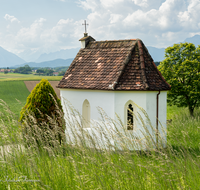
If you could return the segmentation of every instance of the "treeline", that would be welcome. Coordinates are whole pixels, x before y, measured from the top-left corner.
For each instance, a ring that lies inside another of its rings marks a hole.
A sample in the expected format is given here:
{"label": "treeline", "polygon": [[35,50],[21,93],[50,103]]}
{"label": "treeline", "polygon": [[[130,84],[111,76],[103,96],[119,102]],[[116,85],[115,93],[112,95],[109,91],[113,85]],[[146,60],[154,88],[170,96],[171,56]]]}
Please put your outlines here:
{"label": "treeline", "polygon": [[58,76],[63,76],[68,68],[69,66],[65,67],[57,67],[53,69],[51,68],[38,68],[36,72],[37,74],[42,75],[48,76],[52,76],[54,72],[58,72]]}
{"label": "treeline", "polygon": [[57,67],[53,69],[57,72],[61,72],[62,71],[66,72],[69,67],[70,66],[64,66],[60,67]]}
{"label": "treeline", "polygon": [[14,73],[28,74],[31,74],[32,73],[32,69],[28,66],[30,65],[26,65],[23,67],[21,67],[14,69]]}
{"label": "treeline", "polygon": [[69,67],[70,66],[65,66],[67,67],[58,67],[54,68],[55,72],[58,72],[58,76],[64,76],[65,73]]}
{"label": "treeline", "polygon": [[25,65],[25,66],[14,69],[14,73],[26,74],[30,74],[35,73],[37,75],[49,76],[53,76],[55,71],[56,72],[58,73],[55,75],[62,76],[63,76],[68,68],[70,66],[62,67],[50,68],[46,67],[44,68],[32,67],[32,69],[29,65]]}
{"label": "treeline", "polygon": [[54,70],[53,70],[49,68],[40,68],[38,69],[37,69],[36,73],[39,75],[49,76],[53,76]]}

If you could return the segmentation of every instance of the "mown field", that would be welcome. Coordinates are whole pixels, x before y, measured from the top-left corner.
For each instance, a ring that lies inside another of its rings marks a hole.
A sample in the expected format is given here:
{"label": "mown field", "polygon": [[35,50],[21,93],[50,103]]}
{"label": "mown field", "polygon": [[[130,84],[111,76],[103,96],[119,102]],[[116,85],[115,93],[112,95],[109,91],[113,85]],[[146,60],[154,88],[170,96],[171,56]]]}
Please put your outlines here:
{"label": "mown field", "polygon": [[[26,103],[26,99],[30,93],[26,87],[23,81],[1,81],[0,84],[0,99],[1,99],[6,102],[12,112],[18,117],[22,107]],[[0,110],[2,111],[2,107]]]}
{"label": "mown field", "polygon": [[[22,106],[24,106],[26,102],[26,99],[30,93],[24,83],[24,81],[39,81],[43,78],[48,80],[51,81],[58,81],[63,77],[57,76],[38,76],[23,74],[10,73],[6,74],[0,73],[0,99],[1,99],[7,103],[11,111],[18,117],[21,110]],[[1,111],[1,107],[0,109]]]}
{"label": "mown field", "polygon": [[[146,152],[129,151],[125,149],[122,151],[101,150],[86,148],[83,137],[81,146],[73,146],[69,145],[61,146],[55,139],[55,144],[54,148],[46,145],[41,149],[36,148],[34,144],[26,148],[21,134],[21,127],[17,121],[11,114],[7,114],[9,120],[1,117],[0,124],[0,144],[6,147],[10,145],[12,151],[8,154],[0,149],[0,189],[59,189],[83,189],[87,190],[96,189],[123,189],[149,190],[153,189],[168,190],[175,189],[182,190],[195,189],[200,189],[200,116],[200,109],[196,109],[193,119],[190,117],[188,109],[167,106],[168,113],[167,117],[172,120],[167,127],[167,148],[158,150],[154,149],[150,149]],[[22,81],[0,81],[0,99],[4,100],[17,116],[23,104],[24,105],[29,92]],[[16,98],[21,101],[22,105],[14,101]],[[22,145],[22,149],[15,147],[15,145]]]}
{"label": "mown field", "polygon": [[26,74],[10,73],[6,74],[2,73],[0,73],[0,81],[26,81],[26,80],[35,81],[43,79],[46,79],[50,81],[58,81],[62,79],[62,76],[38,76],[31,74]]}

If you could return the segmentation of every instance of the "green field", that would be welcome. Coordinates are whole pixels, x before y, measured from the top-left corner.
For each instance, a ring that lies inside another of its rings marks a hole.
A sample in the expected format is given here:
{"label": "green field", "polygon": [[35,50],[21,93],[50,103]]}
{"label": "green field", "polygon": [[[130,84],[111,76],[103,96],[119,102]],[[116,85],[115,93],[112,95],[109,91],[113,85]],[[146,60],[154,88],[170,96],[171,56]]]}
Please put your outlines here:
{"label": "green field", "polygon": [[6,74],[2,73],[0,73],[0,82],[3,81],[20,81],[18,80],[23,81],[38,81],[42,79],[46,79],[50,81],[60,81],[62,78],[62,76],[40,76],[36,75],[38,76],[31,74],[26,74],[10,73]]}
{"label": "green field", "polygon": [[[167,106],[167,118],[172,120],[167,127],[167,148],[159,150],[152,149],[146,152],[129,151],[126,149],[118,151],[100,151],[96,149],[90,149],[85,146],[84,138],[81,139],[83,144],[80,146],[68,146],[70,145],[61,146],[56,140],[54,149],[46,145],[41,149],[37,149],[34,144],[30,147],[20,150],[14,147],[12,153],[2,155],[0,150],[0,189],[58,189],[82,189],[86,190],[97,189],[106,189],[110,190],[114,189],[159,190],[168,190],[175,189],[180,190],[195,189],[200,189],[200,116],[200,109],[196,109],[194,113],[194,117],[191,117],[187,108],[179,108],[175,106]],[[29,81],[33,76],[24,75],[18,80],[19,75],[11,75],[10,78],[4,78],[5,82],[0,80],[0,99],[4,100],[17,117],[13,119],[13,115],[8,115],[8,120],[1,116],[0,125],[0,149],[2,145],[22,145],[25,147],[24,141],[21,137],[21,127],[17,120],[21,109],[24,104],[29,93],[23,81],[26,77]],[[18,99],[21,103],[19,103],[14,99]],[[6,111],[2,107],[0,111]],[[33,124],[28,123],[31,128]],[[8,179],[14,180],[11,183]],[[30,181],[22,180],[25,178]]]}
{"label": "green field", "polygon": [[[0,73],[0,99],[1,99],[6,102],[12,112],[18,117],[21,110],[22,106],[24,106],[26,102],[26,99],[30,93],[26,87],[23,81],[39,81],[43,78],[48,80],[51,81],[57,81],[61,80],[62,77],[60,76],[37,76],[30,74],[26,74],[10,73],[6,74],[2,73]],[[0,106],[0,110],[2,110],[2,106]]]}
{"label": "green field", "polygon": [[0,99],[1,99],[6,102],[6,103],[9,107],[12,112],[17,115],[18,117],[21,110],[22,106],[24,106],[26,102],[26,99],[30,93],[26,87],[23,81],[1,81],[0,84]]}
{"label": "green field", "polygon": [[174,106],[171,106],[167,105],[167,119],[172,119],[174,116],[182,113],[182,111],[188,112],[189,114],[189,112],[188,108],[183,107],[179,107],[172,105]]}
{"label": "green field", "polygon": [[[43,150],[29,147],[25,150],[13,149],[13,153],[0,158],[0,189],[53,189],[57,190],[64,189],[68,189],[72,190],[77,189],[89,190],[94,189],[117,189],[156,190],[167,190],[176,189],[178,190],[199,189],[200,185],[200,151],[199,147],[200,139],[200,117],[199,119],[200,110],[197,109],[193,119],[189,115],[188,110],[183,109],[177,114],[173,114],[172,121],[168,126],[168,145],[167,149],[155,150],[154,149],[149,152],[130,152],[125,149],[122,151],[101,151],[94,149],[90,149],[84,146],[84,139],[82,139],[83,143],[81,146],[60,146],[59,144],[54,148],[45,146]],[[9,142],[14,143],[23,144],[23,141],[20,141],[16,127]],[[6,134],[6,130],[12,131],[11,125],[3,126],[0,122],[0,128]],[[31,181],[37,180],[34,182],[23,181],[24,177]],[[0,144],[4,140],[0,132]],[[7,179],[16,180],[16,182],[12,182],[6,181]],[[175,106],[174,110],[178,109]],[[169,109],[173,110],[173,107]]]}

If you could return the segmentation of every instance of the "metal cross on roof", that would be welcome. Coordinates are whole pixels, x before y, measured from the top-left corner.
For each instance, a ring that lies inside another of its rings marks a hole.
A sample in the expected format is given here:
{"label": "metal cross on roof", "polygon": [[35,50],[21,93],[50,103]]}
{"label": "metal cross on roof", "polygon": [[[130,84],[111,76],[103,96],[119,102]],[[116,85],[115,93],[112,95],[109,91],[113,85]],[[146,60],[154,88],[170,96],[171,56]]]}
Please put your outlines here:
{"label": "metal cross on roof", "polygon": [[84,20],[84,24],[81,25],[85,25],[85,33],[87,33],[87,29],[86,26],[90,24],[88,24],[87,25],[86,20]]}

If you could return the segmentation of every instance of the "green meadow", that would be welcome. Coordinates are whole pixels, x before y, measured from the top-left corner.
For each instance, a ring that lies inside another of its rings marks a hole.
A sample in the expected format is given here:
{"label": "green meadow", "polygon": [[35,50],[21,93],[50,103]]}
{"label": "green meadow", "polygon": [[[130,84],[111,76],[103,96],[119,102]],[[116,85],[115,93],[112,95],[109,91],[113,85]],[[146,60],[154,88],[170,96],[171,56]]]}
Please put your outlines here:
{"label": "green meadow", "polygon": [[6,74],[2,73],[0,73],[0,82],[3,81],[28,81],[26,80],[33,81],[38,81],[42,79],[46,79],[50,81],[58,81],[62,79],[62,76],[41,76],[30,74],[26,74],[10,73]]}
{"label": "green meadow", "polygon": [[23,105],[25,105],[26,101],[26,99],[30,93],[26,87],[23,81],[1,81],[0,84],[0,99],[1,99],[6,102],[12,112],[18,116],[19,116],[19,113]]}
{"label": "green meadow", "polygon": [[[151,148],[147,151],[129,151],[128,149],[118,150],[117,148],[106,150],[101,150],[94,148],[89,148],[85,145],[84,136],[81,139],[81,144],[77,145],[61,145],[55,141],[55,145],[53,148],[46,145],[40,150],[34,145],[27,147],[24,143],[21,133],[21,127],[17,120],[20,110],[25,103],[29,92],[23,82],[28,76],[24,77],[24,74],[19,80],[11,74],[10,78],[4,78],[1,82],[2,76],[0,76],[0,98],[6,102],[12,112],[7,113],[6,118],[1,116],[0,125],[0,145],[2,145],[0,151],[0,189],[59,189],[82,189],[86,190],[97,189],[123,189],[149,190],[153,189],[168,190],[174,189],[181,190],[193,190],[200,189],[200,116],[200,109],[196,109],[192,119],[187,108],[179,108],[175,106],[167,106],[167,118],[172,120],[167,125],[167,147],[164,149],[157,149]],[[0,110],[5,112],[5,108],[1,106]],[[26,124],[32,127],[31,123]],[[12,75],[14,80],[10,80]],[[21,104],[17,101],[15,99],[19,100]]]}
{"label": "green meadow", "polygon": [[[2,73],[0,73],[0,99],[1,99],[6,102],[12,112],[17,116],[19,116],[19,114],[23,105],[25,105],[26,101],[26,99],[30,93],[26,87],[23,81],[39,81],[44,78],[50,81],[57,81],[61,80],[62,77],[60,76],[36,76],[32,74],[26,74],[10,73],[6,74]],[[0,109],[1,111],[1,107]]]}

